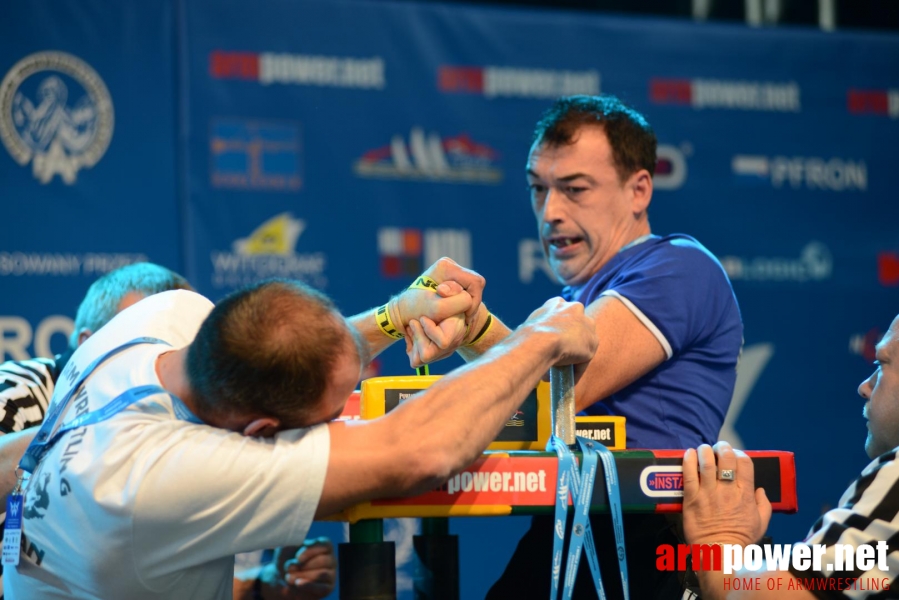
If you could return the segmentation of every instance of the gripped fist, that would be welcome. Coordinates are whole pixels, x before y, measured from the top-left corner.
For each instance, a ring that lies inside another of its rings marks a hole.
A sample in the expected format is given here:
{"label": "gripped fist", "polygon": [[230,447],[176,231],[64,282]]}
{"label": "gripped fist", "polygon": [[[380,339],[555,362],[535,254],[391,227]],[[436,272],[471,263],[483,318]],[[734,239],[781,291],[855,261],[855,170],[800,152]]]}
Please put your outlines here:
{"label": "gripped fist", "polygon": [[279,548],[276,558],[277,574],[268,589],[268,596],[290,600],[315,600],[326,597],[334,590],[337,573],[337,562],[333,546],[328,538],[307,539],[301,547]]}
{"label": "gripped fist", "polygon": [[455,350],[463,344],[468,330],[463,314],[458,314],[447,318],[437,324],[427,317],[423,317],[419,320],[411,320],[407,326],[406,345],[406,351],[412,368],[416,368],[442,359],[453,354]]}
{"label": "gripped fist", "polygon": [[[433,279],[439,284],[451,281],[456,282],[471,298],[471,306],[465,310],[466,321],[470,322],[475,316],[482,301],[483,290],[486,284],[484,277],[474,271],[461,266],[448,257],[443,257],[430,266],[423,274]],[[439,321],[443,318],[426,315],[434,321]]]}
{"label": "gripped fist", "polygon": [[[747,545],[756,543],[764,535],[772,513],[771,505],[762,488],[755,489],[753,461],[742,451],[733,449],[728,442],[717,442],[713,448],[705,444],[696,449],[687,449],[683,461],[683,477],[684,493],[683,512],[684,534],[688,544],[713,544],[717,543]],[[733,470],[735,480],[720,480],[718,474],[721,470]]]}
{"label": "gripped fist", "polygon": [[436,323],[457,315],[464,315],[473,305],[472,297],[463,288],[461,284],[453,281],[439,283],[436,293],[433,289],[407,289],[395,299],[395,308],[400,322],[399,326],[406,328],[412,320],[419,321],[423,318],[427,318]]}
{"label": "gripped fist", "polygon": [[522,327],[538,332],[550,332],[558,338],[557,365],[578,364],[591,360],[598,346],[598,340],[593,319],[586,317],[582,303],[568,302],[558,297],[549,300],[540,308],[532,313]]}

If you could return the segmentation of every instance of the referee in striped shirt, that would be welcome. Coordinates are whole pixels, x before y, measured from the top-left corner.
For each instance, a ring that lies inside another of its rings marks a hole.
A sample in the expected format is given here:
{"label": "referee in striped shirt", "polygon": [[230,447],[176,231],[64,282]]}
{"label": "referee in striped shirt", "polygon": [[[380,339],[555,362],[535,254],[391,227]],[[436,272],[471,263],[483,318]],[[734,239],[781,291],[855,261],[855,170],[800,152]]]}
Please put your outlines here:
{"label": "referee in striped shirt", "polygon": [[[802,543],[824,549],[820,568],[797,569],[793,560],[788,571],[743,571],[728,576],[719,571],[703,571],[698,574],[704,599],[733,598],[764,599],[876,599],[899,598],[899,446],[899,319],[898,315],[876,348],[875,371],[857,389],[864,402],[863,414],[869,430],[864,448],[872,461],[842,495],[838,505],[819,518]],[[761,488],[755,489],[751,459],[721,441],[714,448],[704,445],[687,451],[684,458],[684,527],[687,541],[692,544],[730,544],[746,546],[762,538],[771,515],[771,506]],[[854,564],[845,561],[846,569],[837,570],[847,549],[856,551]],[[858,551],[860,546],[868,546],[872,552],[866,557]]]}

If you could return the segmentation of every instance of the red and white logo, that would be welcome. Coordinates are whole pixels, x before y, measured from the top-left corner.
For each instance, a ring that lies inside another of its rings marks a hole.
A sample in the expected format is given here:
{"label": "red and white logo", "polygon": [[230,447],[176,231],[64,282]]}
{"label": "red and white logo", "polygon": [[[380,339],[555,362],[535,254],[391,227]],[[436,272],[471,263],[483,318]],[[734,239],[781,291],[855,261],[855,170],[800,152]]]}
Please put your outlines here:
{"label": "red and white logo", "polygon": [[686,158],[692,151],[692,146],[688,143],[684,143],[679,146],[660,144],[657,149],[657,163],[653,180],[654,188],[660,190],[676,190],[683,186],[686,180],[688,171]]}
{"label": "red and white logo", "polygon": [[433,132],[426,134],[421,127],[413,127],[407,141],[399,134],[393,136],[389,145],[366,151],[354,165],[356,176],[368,178],[427,180],[456,183],[495,184],[502,180],[502,171],[496,167],[499,153],[489,146],[474,140],[466,132],[449,138]]}
{"label": "red and white logo", "polygon": [[640,479],[640,487],[644,494],[649,497],[658,497],[677,498],[683,496],[683,470],[681,466],[669,465],[657,465],[655,466],[647,467],[641,472]]}
{"label": "red and white logo", "polygon": [[209,54],[209,74],[214,79],[231,79],[255,81],[263,85],[275,84],[380,90],[386,87],[384,58],[378,56],[368,57],[344,57],[279,53],[259,53],[216,50]]}
{"label": "red and white logo", "polygon": [[715,109],[779,112],[797,112],[801,111],[800,90],[799,85],[794,81],[784,82],[737,81],[710,79],[684,79],[654,78],[649,81],[649,95],[652,102],[658,104],[669,104],[689,106],[696,110]]}
{"label": "red and white logo", "polygon": [[560,96],[580,94],[595,95],[600,92],[600,73],[595,70],[574,71],[490,66],[456,66],[444,65],[439,68],[437,85],[440,91],[446,93],[461,93],[482,95],[488,98],[512,97],[527,98],[554,99]]}
{"label": "red and white logo", "polygon": [[424,267],[432,264],[442,257],[448,256],[464,267],[472,267],[471,248],[471,236],[469,231],[464,229],[426,229],[386,227],[378,229],[378,247],[382,275],[389,278],[414,277],[421,273]]}
{"label": "red and white logo", "polygon": [[899,90],[894,89],[880,90],[870,90],[850,89],[847,94],[847,108],[849,113],[854,114],[871,114],[887,116],[893,119],[899,118]]}

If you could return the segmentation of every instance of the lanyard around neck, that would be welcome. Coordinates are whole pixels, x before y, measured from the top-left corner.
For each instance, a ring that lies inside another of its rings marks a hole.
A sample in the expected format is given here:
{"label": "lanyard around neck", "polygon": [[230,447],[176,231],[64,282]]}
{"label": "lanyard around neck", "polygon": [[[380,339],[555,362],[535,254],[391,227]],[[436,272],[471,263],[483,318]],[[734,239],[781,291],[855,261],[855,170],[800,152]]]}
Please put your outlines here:
{"label": "lanyard around neck", "polygon": [[[141,386],[128,390],[101,408],[81,415],[65,426],[55,431],[57,422],[65,412],[73,398],[90,375],[102,364],[112,357],[127,349],[140,344],[169,344],[162,340],[150,337],[139,337],[119,346],[98,357],[79,373],[75,372],[70,378],[74,380],[69,390],[58,402],[53,404],[47,413],[39,431],[25,452],[19,464],[19,468],[31,474],[42,459],[64,433],[76,428],[94,424],[108,419],[131,404],[156,393],[165,392],[163,388],[153,385]],[[70,368],[75,369],[74,364],[70,363]]]}

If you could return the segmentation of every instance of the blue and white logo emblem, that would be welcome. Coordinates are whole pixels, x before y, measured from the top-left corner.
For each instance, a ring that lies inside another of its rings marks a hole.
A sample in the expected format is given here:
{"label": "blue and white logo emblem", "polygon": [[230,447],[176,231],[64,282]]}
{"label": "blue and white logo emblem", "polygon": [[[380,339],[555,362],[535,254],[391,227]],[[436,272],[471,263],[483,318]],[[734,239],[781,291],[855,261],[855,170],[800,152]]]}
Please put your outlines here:
{"label": "blue and white logo emblem", "polygon": [[34,175],[41,183],[48,184],[57,173],[66,185],[75,183],[79,169],[92,167],[102,158],[111,141],[114,124],[114,111],[109,91],[94,69],[79,58],[63,52],[47,51],[29,55],[14,65],[0,83],[0,140],[16,162],[23,166],[31,162]]}

